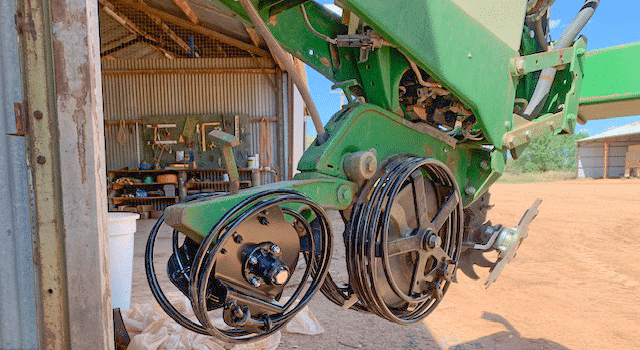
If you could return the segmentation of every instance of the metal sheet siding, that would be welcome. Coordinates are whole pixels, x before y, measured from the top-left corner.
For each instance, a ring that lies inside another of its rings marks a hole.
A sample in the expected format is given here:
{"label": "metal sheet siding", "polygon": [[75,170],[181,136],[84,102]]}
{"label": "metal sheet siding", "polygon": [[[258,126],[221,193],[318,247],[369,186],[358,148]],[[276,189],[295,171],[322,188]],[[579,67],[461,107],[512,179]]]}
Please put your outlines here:
{"label": "metal sheet siding", "polygon": [[[117,60],[103,63],[104,116],[106,121],[135,120],[147,116],[160,116],[202,114],[243,114],[253,118],[276,118],[276,94],[269,80],[274,76],[263,74],[142,74],[108,74],[114,70],[153,70],[226,69],[259,68],[253,58],[208,58],[206,59],[142,60]],[[126,142],[122,145],[117,142],[117,127],[107,127],[105,131],[107,152],[107,169],[118,169],[124,167],[134,168],[137,164],[135,133],[129,128]],[[277,131],[275,122],[270,124],[271,169],[278,168],[280,161],[277,157]],[[250,126],[251,130],[250,145],[252,153],[260,153],[260,136],[259,123],[253,122]],[[273,68],[273,62],[267,59],[257,59],[262,67]],[[262,181],[272,181],[272,175],[265,175]],[[139,148],[146,147],[141,139]]]}
{"label": "metal sheet siding", "polygon": [[[577,178],[603,178],[604,152],[604,140],[595,140],[578,144],[577,165]],[[609,141],[607,168],[607,177],[615,178],[615,177],[623,177],[626,160],[626,154],[629,145],[638,144],[640,141],[636,135],[630,135],[625,138],[617,138]]]}
{"label": "metal sheet siding", "polygon": [[28,175],[26,165],[25,141],[23,137],[10,136],[6,134],[15,132],[14,102],[22,102],[21,81],[17,37],[14,25],[15,1],[1,1],[0,6],[0,68],[0,105],[2,115],[0,119],[0,206],[4,212],[0,225],[0,349],[34,349],[38,347],[33,258],[28,185]]}

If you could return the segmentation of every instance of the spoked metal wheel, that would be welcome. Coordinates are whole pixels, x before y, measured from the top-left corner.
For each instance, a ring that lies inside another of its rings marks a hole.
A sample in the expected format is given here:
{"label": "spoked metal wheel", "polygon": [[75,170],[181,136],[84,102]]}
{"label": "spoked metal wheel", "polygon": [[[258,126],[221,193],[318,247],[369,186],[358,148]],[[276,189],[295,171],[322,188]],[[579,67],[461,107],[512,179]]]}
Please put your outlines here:
{"label": "spoked metal wheel", "polygon": [[463,208],[459,191],[454,178],[446,166],[437,160],[408,156],[396,156],[389,160],[365,186],[354,207],[347,233],[347,264],[350,276],[351,287],[359,299],[358,306],[396,323],[404,324],[415,322],[425,317],[438,305],[452,280],[461,249],[463,226]]}
{"label": "spoked metal wheel", "polygon": [[[330,227],[324,210],[306,197],[294,191],[286,190],[273,190],[259,193],[245,199],[225,214],[199,244],[186,238],[182,247],[177,246],[174,230],[174,254],[169,262],[170,279],[191,301],[197,321],[180,314],[167,300],[159,287],[153,266],[147,266],[147,272],[154,296],[169,315],[186,328],[202,334],[211,335],[228,343],[236,343],[260,339],[273,333],[286,324],[311,298],[320,287],[327,273],[331,255],[332,244]],[[152,232],[147,250],[149,256],[153,256],[153,246],[157,233],[157,226]],[[296,276],[296,269],[301,257],[306,263],[305,269]],[[223,318],[224,324],[214,321],[216,310]],[[318,222],[316,230],[311,229],[310,218]]]}

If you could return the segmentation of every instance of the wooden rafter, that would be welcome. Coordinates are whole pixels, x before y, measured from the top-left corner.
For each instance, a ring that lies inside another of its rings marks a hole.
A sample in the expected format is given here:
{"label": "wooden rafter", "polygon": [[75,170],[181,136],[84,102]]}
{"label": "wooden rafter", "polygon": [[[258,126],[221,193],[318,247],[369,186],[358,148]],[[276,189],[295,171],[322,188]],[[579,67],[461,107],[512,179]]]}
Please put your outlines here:
{"label": "wooden rafter", "polygon": [[[245,24],[243,24],[244,28],[254,45],[259,48],[261,43],[261,38],[260,36],[254,28],[249,26]],[[281,70],[286,71],[285,65],[281,62],[280,62],[278,58],[272,55],[270,55],[270,56],[278,66]],[[272,48],[270,47],[268,42],[267,41],[267,46],[269,46],[269,48],[272,52]],[[275,82],[274,85],[275,87]]]}
{"label": "wooden rafter", "polygon": [[166,57],[173,60],[174,56],[170,52],[163,48],[164,42],[161,38],[157,38],[143,30],[127,17],[116,9],[115,6],[106,0],[99,0],[100,5],[101,5],[104,12],[115,20],[132,33],[137,36],[143,37],[150,42],[152,47],[162,53]]}
{"label": "wooden rafter", "polygon": [[255,29],[245,24],[243,24],[244,27],[252,42],[256,47],[260,47],[261,42],[261,38],[257,32],[256,33]]}
{"label": "wooden rafter", "polygon": [[198,17],[186,0],[173,0],[173,1],[182,11],[189,19],[189,20],[195,24],[199,24],[199,19]]}
{"label": "wooden rafter", "polygon": [[164,21],[184,28],[221,42],[241,49],[263,57],[266,56],[270,56],[268,52],[259,48],[252,44],[227,36],[216,31],[200,25],[195,24],[191,22],[167,13],[163,11],[149,6],[145,4],[128,0],[121,0],[120,2],[125,5],[148,14],[155,15]]}
{"label": "wooden rafter", "polygon": [[128,43],[132,42],[138,38],[139,36],[136,34],[131,34],[127,36],[115,41],[104,44],[101,49],[101,55],[103,55]]}
{"label": "wooden rafter", "polygon": [[[158,17],[152,14],[146,13],[147,16],[152,19],[153,22],[166,34],[181,48],[186,52],[191,54],[191,47],[181,38],[166,24]],[[195,57],[200,57],[199,54],[194,52]]]}

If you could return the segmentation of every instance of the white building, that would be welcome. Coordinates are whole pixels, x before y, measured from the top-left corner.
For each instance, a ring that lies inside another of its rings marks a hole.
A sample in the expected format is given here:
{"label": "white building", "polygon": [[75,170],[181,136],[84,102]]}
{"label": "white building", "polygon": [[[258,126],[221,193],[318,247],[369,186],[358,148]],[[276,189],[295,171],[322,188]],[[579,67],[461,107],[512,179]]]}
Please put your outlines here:
{"label": "white building", "polygon": [[[577,164],[577,178],[612,178],[623,177],[625,173],[625,167],[628,167],[627,162],[630,158],[629,147],[632,146],[640,145],[640,122],[639,122],[615,128],[607,131],[578,141]],[[629,164],[634,168],[637,164]]]}

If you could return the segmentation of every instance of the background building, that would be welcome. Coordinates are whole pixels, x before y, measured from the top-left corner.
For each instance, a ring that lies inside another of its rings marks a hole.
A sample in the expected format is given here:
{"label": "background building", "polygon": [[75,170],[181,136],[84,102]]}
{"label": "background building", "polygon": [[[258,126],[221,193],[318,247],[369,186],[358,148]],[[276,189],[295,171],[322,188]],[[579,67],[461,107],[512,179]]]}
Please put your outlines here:
{"label": "background building", "polygon": [[612,129],[602,133],[582,139],[578,141],[577,164],[577,178],[617,178],[625,176],[625,169],[628,176],[638,176],[637,172],[640,165],[638,162],[640,159],[640,123],[631,124]]}

